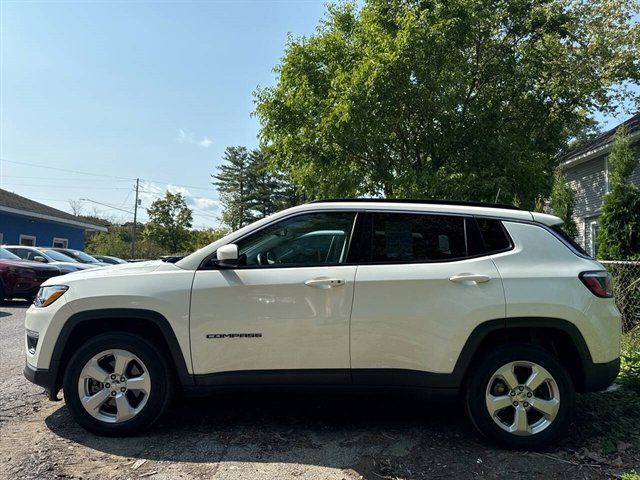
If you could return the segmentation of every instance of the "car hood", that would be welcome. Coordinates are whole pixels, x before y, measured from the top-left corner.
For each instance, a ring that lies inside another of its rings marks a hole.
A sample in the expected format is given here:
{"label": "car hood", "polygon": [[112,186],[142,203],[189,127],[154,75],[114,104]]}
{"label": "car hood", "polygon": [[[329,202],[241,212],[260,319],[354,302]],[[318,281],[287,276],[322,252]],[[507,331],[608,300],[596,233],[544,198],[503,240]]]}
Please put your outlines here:
{"label": "car hood", "polygon": [[70,273],[57,278],[53,281],[46,281],[45,285],[59,284],[74,281],[80,281],[86,279],[92,279],[106,277],[133,275],[144,273],[150,273],[167,264],[159,260],[145,262],[131,263],[98,268],[90,268]]}

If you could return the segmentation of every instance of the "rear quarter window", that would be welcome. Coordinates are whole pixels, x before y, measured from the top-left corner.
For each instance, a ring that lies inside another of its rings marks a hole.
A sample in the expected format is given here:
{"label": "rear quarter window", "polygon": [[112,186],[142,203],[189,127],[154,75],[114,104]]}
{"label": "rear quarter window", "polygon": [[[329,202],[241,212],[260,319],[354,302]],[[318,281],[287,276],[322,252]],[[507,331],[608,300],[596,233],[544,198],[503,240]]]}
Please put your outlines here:
{"label": "rear quarter window", "polygon": [[492,254],[509,250],[512,246],[512,242],[501,221],[496,219],[482,218],[476,218],[477,222],[484,244],[486,254]]}

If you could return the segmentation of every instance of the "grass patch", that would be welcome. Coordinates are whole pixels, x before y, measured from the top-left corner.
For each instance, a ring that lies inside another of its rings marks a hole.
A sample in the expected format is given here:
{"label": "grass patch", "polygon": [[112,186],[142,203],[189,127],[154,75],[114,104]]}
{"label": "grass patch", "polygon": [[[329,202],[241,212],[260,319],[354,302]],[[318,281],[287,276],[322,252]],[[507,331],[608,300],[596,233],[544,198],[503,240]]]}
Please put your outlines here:
{"label": "grass patch", "polygon": [[640,393],[640,327],[636,326],[634,329],[624,334],[622,339],[621,370],[618,381],[638,393]]}

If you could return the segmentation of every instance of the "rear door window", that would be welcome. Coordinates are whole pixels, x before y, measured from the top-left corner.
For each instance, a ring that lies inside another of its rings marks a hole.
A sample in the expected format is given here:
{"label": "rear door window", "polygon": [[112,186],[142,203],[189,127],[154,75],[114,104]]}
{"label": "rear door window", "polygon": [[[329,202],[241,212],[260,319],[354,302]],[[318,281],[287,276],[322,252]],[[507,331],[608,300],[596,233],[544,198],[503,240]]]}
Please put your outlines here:
{"label": "rear door window", "polygon": [[441,215],[397,213],[373,213],[371,228],[371,262],[378,263],[388,263],[435,262],[461,259],[468,256],[467,245],[465,233],[465,217]]}

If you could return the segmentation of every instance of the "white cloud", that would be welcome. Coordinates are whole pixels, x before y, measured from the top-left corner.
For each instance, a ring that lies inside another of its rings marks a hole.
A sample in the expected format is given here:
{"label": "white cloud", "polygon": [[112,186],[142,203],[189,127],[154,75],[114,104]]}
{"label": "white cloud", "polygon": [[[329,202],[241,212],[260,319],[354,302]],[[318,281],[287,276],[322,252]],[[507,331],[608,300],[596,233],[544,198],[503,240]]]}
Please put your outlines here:
{"label": "white cloud", "polygon": [[141,181],[139,197],[142,201],[141,210],[145,212],[154,200],[162,198],[167,190],[172,193],[178,193],[182,194],[188,207],[192,209],[194,217],[194,223],[199,222],[215,227],[218,223],[216,219],[220,209],[220,202],[216,199],[192,194],[188,187],[170,184],[163,185],[147,181]]}
{"label": "white cloud", "polygon": [[183,129],[178,129],[178,142],[182,143],[186,143],[200,146],[204,148],[209,148],[213,143],[212,139],[206,136],[198,140],[194,133]]}

